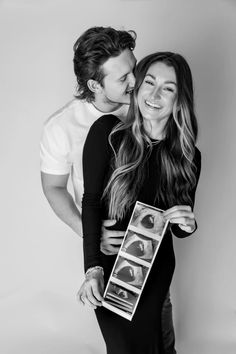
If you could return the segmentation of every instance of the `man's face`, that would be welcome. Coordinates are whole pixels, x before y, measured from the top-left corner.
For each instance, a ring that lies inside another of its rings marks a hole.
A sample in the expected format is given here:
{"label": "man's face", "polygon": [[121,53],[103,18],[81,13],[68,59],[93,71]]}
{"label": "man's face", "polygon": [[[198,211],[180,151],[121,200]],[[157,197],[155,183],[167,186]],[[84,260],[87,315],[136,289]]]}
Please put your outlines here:
{"label": "man's face", "polygon": [[133,90],[135,82],[135,78],[133,72],[135,68],[136,63],[136,59],[132,51],[126,48],[119,56],[109,58],[102,66],[102,68],[104,75],[102,91],[103,99],[104,103],[108,103],[113,104],[113,103],[126,104],[130,104],[130,95]]}

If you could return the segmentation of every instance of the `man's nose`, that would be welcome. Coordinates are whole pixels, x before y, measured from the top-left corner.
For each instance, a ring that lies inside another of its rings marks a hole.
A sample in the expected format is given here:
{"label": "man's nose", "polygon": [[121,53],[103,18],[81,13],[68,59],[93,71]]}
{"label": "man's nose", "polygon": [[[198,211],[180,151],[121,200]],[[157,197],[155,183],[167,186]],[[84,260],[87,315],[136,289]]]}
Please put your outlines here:
{"label": "man's nose", "polygon": [[129,74],[129,85],[130,87],[134,87],[135,83],[135,77],[133,73],[133,72]]}

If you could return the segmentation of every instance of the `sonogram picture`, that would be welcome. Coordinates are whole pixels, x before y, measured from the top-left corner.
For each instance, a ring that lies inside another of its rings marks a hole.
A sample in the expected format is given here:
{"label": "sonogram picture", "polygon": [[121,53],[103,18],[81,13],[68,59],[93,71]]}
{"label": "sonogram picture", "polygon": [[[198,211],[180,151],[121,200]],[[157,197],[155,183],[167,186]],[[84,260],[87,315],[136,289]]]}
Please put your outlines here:
{"label": "sonogram picture", "polygon": [[168,222],[165,222],[163,216],[163,210],[144,204],[140,202],[136,202],[131,218],[113,268],[103,296],[103,306],[129,320],[132,320],[149,273],[155,258],[166,230]]}

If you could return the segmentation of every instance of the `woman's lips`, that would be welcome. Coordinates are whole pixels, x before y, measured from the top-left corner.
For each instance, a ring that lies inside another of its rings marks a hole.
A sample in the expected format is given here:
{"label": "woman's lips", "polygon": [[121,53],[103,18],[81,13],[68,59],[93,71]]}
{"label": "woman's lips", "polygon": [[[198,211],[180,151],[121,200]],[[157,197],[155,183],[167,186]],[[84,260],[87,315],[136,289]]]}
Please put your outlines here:
{"label": "woman's lips", "polygon": [[148,100],[145,100],[145,104],[149,107],[155,109],[160,109],[161,107],[159,104],[152,102]]}

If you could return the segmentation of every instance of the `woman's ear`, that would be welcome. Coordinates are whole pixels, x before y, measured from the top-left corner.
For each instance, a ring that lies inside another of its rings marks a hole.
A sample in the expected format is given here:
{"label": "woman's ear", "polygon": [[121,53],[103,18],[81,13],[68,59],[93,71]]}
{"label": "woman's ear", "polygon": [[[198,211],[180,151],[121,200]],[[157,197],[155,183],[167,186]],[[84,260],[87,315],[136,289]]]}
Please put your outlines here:
{"label": "woman's ear", "polygon": [[100,93],[102,88],[99,82],[95,80],[91,79],[90,78],[87,82],[87,87],[88,85],[89,90],[95,93]]}

